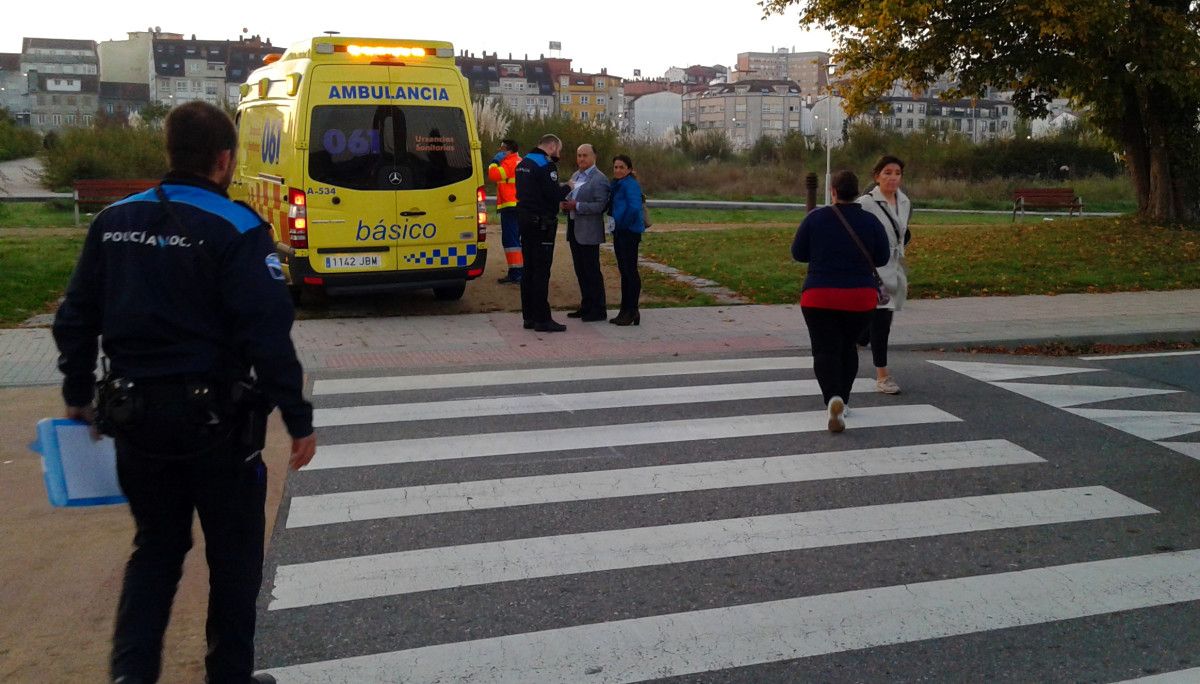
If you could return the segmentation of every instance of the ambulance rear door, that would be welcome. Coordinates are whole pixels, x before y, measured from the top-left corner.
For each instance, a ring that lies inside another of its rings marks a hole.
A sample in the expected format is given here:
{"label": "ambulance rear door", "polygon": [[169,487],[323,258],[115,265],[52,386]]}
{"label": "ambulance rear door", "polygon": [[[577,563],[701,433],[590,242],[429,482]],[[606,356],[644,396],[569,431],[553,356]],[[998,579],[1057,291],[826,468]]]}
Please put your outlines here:
{"label": "ambulance rear door", "polygon": [[469,99],[459,72],[453,69],[409,65],[389,67],[394,88],[388,140],[392,142],[393,164],[388,175],[396,190],[398,214],[402,227],[397,243],[397,261],[399,269],[465,268],[474,262],[479,252],[476,195],[481,180],[477,177],[475,155],[471,145],[472,133],[468,125]]}
{"label": "ambulance rear door", "polygon": [[397,270],[395,247],[400,226],[397,221],[396,186],[391,180],[395,161],[390,141],[392,113],[386,96],[392,92],[389,67],[360,65],[317,65],[313,69],[308,106],[308,149],[305,177],[309,226],[310,265],[316,273],[362,273]]}

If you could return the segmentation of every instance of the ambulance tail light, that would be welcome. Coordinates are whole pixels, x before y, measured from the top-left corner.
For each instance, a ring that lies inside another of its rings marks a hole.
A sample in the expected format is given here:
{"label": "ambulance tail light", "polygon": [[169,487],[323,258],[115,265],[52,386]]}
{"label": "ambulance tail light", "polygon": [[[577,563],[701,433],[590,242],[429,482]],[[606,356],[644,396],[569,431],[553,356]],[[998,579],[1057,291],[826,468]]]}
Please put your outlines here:
{"label": "ambulance tail light", "polygon": [[295,188],[288,188],[288,236],[289,244],[296,249],[308,249],[308,232],[306,196],[303,190]]}
{"label": "ambulance tail light", "polygon": [[486,241],[487,233],[487,226],[486,191],[485,186],[480,186],[477,190],[477,242],[482,243]]}

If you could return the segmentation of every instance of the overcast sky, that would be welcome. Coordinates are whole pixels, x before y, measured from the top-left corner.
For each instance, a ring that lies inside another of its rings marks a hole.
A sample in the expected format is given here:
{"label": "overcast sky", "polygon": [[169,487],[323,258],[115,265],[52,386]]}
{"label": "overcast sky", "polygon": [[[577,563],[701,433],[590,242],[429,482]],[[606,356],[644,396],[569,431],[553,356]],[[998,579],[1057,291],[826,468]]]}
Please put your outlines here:
{"label": "overcast sky", "polygon": [[475,0],[402,0],[392,3],[345,0],[328,2],[293,1],[256,2],[217,0],[201,3],[164,0],[128,0],[97,5],[93,0],[65,0],[45,6],[23,3],[10,6],[0,24],[0,52],[20,52],[22,37],[48,37],[102,40],[124,39],[127,31],[145,30],[150,26],[203,39],[236,39],[243,29],[286,46],[332,29],[345,35],[450,40],[457,49],[535,57],[548,51],[549,40],[562,42],[561,56],[572,58],[574,67],[593,72],[606,66],[612,74],[629,78],[634,69],[641,69],[644,77],[660,76],[669,67],[696,64],[733,66],[738,52],[765,51],[782,47],[799,51],[831,49],[833,39],[825,32],[807,32],[799,26],[796,12],[763,20],[755,0],[598,0],[583,2],[537,0],[504,2]]}

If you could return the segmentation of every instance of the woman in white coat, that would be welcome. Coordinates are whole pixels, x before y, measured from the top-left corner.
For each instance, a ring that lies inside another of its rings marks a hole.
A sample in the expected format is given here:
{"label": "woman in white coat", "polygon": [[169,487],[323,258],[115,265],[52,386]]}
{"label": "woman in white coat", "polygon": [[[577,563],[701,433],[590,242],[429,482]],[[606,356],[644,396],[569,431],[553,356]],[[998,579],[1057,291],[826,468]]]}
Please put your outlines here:
{"label": "woman in white coat", "polygon": [[888,372],[887,349],[894,312],[901,309],[907,297],[908,281],[905,250],[911,236],[908,225],[912,210],[911,201],[900,189],[905,162],[895,156],[885,155],[873,167],[873,176],[876,186],[869,192],[859,197],[858,203],[882,223],[890,245],[890,258],[886,264],[878,264],[877,269],[892,299],[876,309],[870,325],[859,340],[860,345],[870,345],[877,377],[875,386],[879,392],[887,394],[900,394],[900,387]]}

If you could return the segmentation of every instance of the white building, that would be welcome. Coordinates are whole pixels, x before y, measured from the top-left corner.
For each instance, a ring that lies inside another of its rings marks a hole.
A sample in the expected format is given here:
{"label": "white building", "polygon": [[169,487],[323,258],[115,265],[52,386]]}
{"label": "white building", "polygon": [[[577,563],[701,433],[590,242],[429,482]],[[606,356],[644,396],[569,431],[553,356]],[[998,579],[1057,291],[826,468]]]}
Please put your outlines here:
{"label": "white building", "polygon": [[805,101],[807,105],[803,133],[823,145],[827,143],[830,147],[840,147],[844,142],[844,134],[846,130],[848,116],[845,110],[845,99],[835,95],[828,95],[817,98],[811,98]]}
{"label": "white building", "polygon": [[663,91],[636,96],[629,99],[626,117],[628,130],[632,130],[635,137],[645,140],[660,140],[670,137],[683,123],[683,95],[677,92]]}

